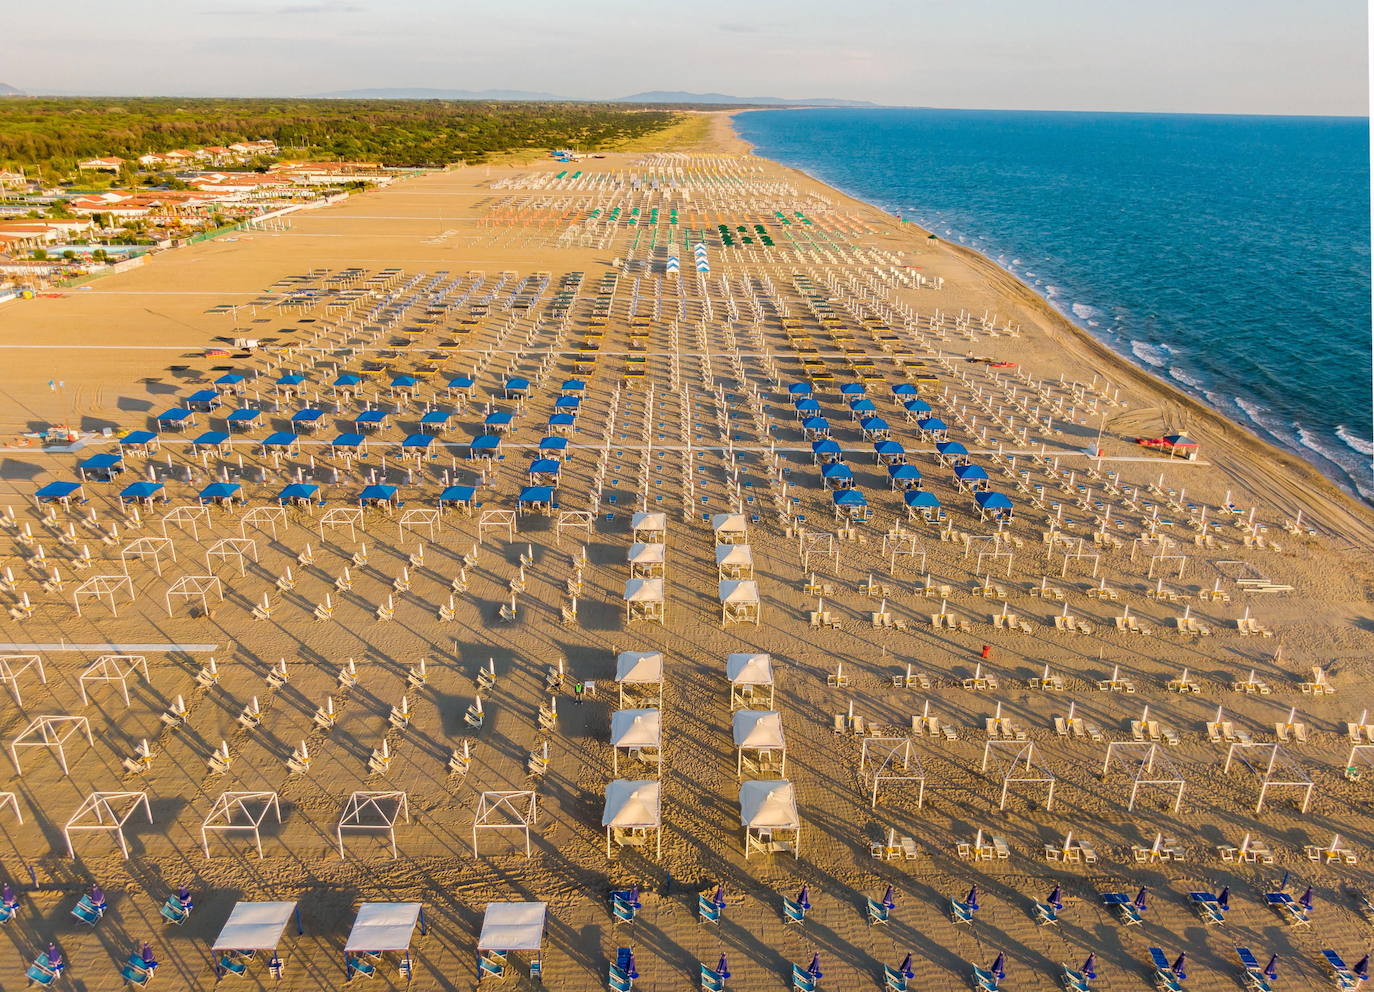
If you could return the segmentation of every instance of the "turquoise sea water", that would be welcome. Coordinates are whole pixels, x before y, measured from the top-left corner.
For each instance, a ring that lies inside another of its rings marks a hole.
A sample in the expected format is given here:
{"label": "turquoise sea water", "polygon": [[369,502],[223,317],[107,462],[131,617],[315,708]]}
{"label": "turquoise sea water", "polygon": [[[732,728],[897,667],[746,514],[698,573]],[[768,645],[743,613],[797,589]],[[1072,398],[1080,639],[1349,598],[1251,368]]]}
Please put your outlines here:
{"label": "turquoise sea water", "polygon": [[739,131],[758,151],[989,256],[1039,291],[1067,316],[1125,356],[1279,445],[1301,455],[1348,489],[1374,502],[1371,342],[1369,127],[1367,119],[914,110],[753,111],[736,117]]}

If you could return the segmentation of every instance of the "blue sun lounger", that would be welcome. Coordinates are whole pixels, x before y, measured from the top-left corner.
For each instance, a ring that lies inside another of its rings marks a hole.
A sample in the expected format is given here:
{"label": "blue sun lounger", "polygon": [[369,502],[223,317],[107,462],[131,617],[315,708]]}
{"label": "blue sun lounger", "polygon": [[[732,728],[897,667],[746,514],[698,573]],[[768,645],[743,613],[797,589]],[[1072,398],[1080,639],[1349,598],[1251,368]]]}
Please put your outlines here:
{"label": "blue sun lounger", "polygon": [[886,992],[907,992],[908,988],[908,981],[902,972],[887,965],[884,965],[884,985]]}
{"label": "blue sun lounger", "polygon": [[1157,947],[1149,947],[1148,951],[1155,969],[1154,981],[1156,989],[1160,992],[1183,992],[1184,987],[1178,978],[1163,951]]}
{"label": "blue sun lounger", "polygon": [[804,922],[806,917],[806,910],[797,901],[783,896],[782,905],[783,919],[786,924],[800,924]]}
{"label": "blue sun lounger", "polygon": [[1259,962],[1249,948],[1238,946],[1236,952],[1246,973],[1246,981],[1252,992],[1273,992],[1273,985],[1264,974]]}
{"label": "blue sun lounger", "polygon": [[722,907],[713,900],[712,896],[705,894],[698,894],[698,918],[699,922],[718,924],[722,916]]}
{"label": "blue sun lounger", "polygon": [[1265,902],[1276,910],[1289,924],[1295,927],[1306,927],[1311,925],[1310,915],[1304,907],[1287,892],[1273,891],[1265,894]]}
{"label": "blue sun lounger", "polygon": [[1066,992],[1093,992],[1087,977],[1082,972],[1063,966],[1061,973],[1061,981]]}
{"label": "blue sun lounger", "polygon": [[1143,924],[1143,917],[1127,893],[1120,892],[1100,893],[1102,903],[1118,913],[1119,917],[1126,926]]}
{"label": "blue sun lounger", "polygon": [[881,902],[873,899],[871,897],[866,899],[867,918],[870,925],[881,924],[887,924],[890,920],[890,909]]}
{"label": "blue sun lounger", "polygon": [[1192,905],[1196,908],[1204,923],[1208,925],[1217,925],[1225,922],[1225,912],[1222,908],[1216,895],[1209,892],[1194,891],[1189,893],[1188,897]]}
{"label": "blue sun lounger", "polygon": [[705,965],[700,965],[700,985],[702,992],[722,992],[725,988],[724,981],[719,973]]}
{"label": "blue sun lounger", "polygon": [[974,913],[971,906],[967,903],[959,900],[951,899],[949,902],[949,908],[951,919],[955,924],[972,924],[974,921]]}
{"label": "blue sun lounger", "polygon": [[1037,923],[1041,925],[1057,924],[1059,920],[1056,909],[1047,902],[1042,902],[1037,900],[1033,902],[1033,914]]}
{"label": "blue sun lounger", "polygon": [[817,980],[811,973],[797,965],[792,964],[792,984],[793,992],[815,992],[818,986]]}
{"label": "blue sun lounger", "polygon": [[998,992],[1000,985],[1000,981],[993,972],[987,970],[977,966],[972,967],[972,986],[980,992]]}
{"label": "blue sun lounger", "polygon": [[1332,970],[1335,987],[1340,990],[1352,990],[1359,984],[1359,980],[1347,966],[1339,954],[1331,949],[1322,949],[1321,953]]}

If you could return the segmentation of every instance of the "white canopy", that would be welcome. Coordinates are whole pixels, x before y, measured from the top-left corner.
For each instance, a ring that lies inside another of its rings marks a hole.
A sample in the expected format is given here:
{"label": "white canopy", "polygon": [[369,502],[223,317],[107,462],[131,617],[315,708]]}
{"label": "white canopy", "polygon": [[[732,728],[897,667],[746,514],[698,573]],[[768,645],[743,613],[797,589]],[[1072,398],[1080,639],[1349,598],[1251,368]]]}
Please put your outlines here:
{"label": "white canopy", "polygon": [[661,742],[661,712],[657,709],[621,709],[612,713],[610,739],[613,747],[659,747]]}
{"label": "white canopy", "polygon": [[736,748],[776,749],[785,747],[784,733],[780,712],[771,710],[738,710],[733,715],[733,735]]}
{"label": "white canopy", "polygon": [[771,656],[767,654],[734,653],[728,656],[726,662],[726,675],[732,683],[740,685],[772,685],[773,675]]}
{"label": "white canopy", "polygon": [[716,545],[715,552],[715,559],[718,566],[743,567],[748,567],[752,568],[754,563],[751,545],[743,544],[736,545]]}
{"label": "white canopy", "polygon": [[297,905],[296,901],[282,902],[241,902],[236,904],[213,946],[212,950],[273,950],[278,946],[281,936]]}
{"label": "white canopy", "polygon": [[634,564],[663,564],[665,560],[665,545],[658,543],[635,543],[630,546],[627,553],[627,562]]}
{"label": "white canopy", "polygon": [[745,781],[740,788],[741,824],[749,829],[800,829],[800,823],[793,784],[786,780]]}
{"label": "white canopy", "polygon": [[747,529],[747,521],[744,514],[719,513],[712,515],[710,522],[713,529],[716,533],[744,533]]}
{"label": "white canopy", "polygon": [[626,581],[624,598],[626,602],[640,603],[659,602],[664,601],[664,581],[660,578],[634,578]]}
{"label": "white canopy", "polygon": [[617,779],[608,783],[605,792],[605,804],[602,820],[603,827],[612,827],[624,829],[641,829],[661,827],[660,782],[651,780],[629,780]]}
{"label": "white canopy", "polygon": [[735,605],[757,604],[759,600],[759,595],[757,582],[753,580],[727,580],[719,582],[719,599],[722,604]]}
{"label": "white canopy", "polygon": [[632,530],[666,531],[667,513],[639,511],[632,515],[631,524]]}
{"label": "white canopy", "polygon": [[620,653],[617,657],[615,680],[620,683],[633,684],[651,684],[663,682],[663,668],[664,660],[661,652],[637,652],[627,651]]}
{"label": "white canopy", "polygon": [[478,950],[540,951],[546,914],[546,903],[526,902],[496,902],[487,904],[478,943]]}
{"label": "white canopy", "polygon": [[407,950],[421,911],[421,903],[364,903],[360,907],[345,948],[345,952],[391,951]]}

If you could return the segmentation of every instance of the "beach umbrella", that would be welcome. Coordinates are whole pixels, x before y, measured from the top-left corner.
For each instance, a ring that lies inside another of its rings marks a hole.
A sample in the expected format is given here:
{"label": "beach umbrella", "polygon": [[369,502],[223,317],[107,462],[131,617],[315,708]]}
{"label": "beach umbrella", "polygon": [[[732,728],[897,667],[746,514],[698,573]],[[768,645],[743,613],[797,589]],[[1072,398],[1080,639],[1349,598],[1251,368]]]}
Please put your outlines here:
{"label": "beach umbrella", "polygon": [[723,981],[729,979],[731,976],[728,968],[727,955],[723,952],[716,966],[715,970],[719,978]]}
{"label": "beach umbrella", "polygon": [[1369,973],[1369,955],[1367,954],[1353,967],[1353,973],[1362,981],[1367,980]]}
{"label": "beach umbrella", "polygon": [[977,900],[978,892],[976,884],[970,889],[965,901],[971,912],[977,912],[979,908]]}
{"label": "beach umbrella", "polygon": [[882,900],[882,906],[888,910],[895,909],[894,890],[892,885],[888,885]]}
{"label": "beach umbrella", "polygon": [[1278,887],[1278,891],[1285,891],[1289,882],[1290,876],[1290,871],[1285,870]]}
{"label": "beach umbrella", "polygon": [[1138,910],[1143,913],[1146,908],[1146,904],[1147,888],[1142,886],[1134,900],[1135,905]]}
{"label": "beach umbrella", "polygon": [[808,910],[812,907],[809,901],[809,885],[804,885],[799,892],[796,902],[802,910]]}
{"label": "beach umbrella", "polygon": [[1005,978],[1005,954],[1000,951],[990,970],[999,982]]}
{"label": "beach umbrella", "polygon": [[145,969],[150,971],[158,966],[151,944],[145,941],[142,947],[141,954],[141,958]]}
{"label": "beach umbrella", "polygon": [[719,885],[714,895],[713,902],[718,909],[722,909],[726,906],[726,901],[723,888],[723,885]]}
{"label": "beach umbrella", "polygon": [[627,977],[633,980],[638,979],[640,976],[636,969],[633,949],[631,948],[627,961],[625,970]]}
{"label": "beach umbrella", "polygon": [[1091,953],[1083,964],[1081,970],[1085,978],[1092,980],[1097,978],[1095,966],[1095,953]]}
{"label": "beach umbrella", "polygon": [[914,978],[914,971],[912,965],[912,954],[908,952],[897,970],[904,978],[909,979]]}
{"label": "beach umbrella", "polygon": [[1313,907],[1313,888],[1309,885],[1302,896],[1299,900],[1299,904],[1306,910],[1310,912]]}
{"label": "beach umbrella", "polygon": [[1264,975],[1270,982],[1277,981],[1278,975],[1278,954],[1273,954],[1270,959],[1263,972]]}
{"label": "beach umbrella", "polygon": [[820,966],[820,960],[819,953],[815,951],[813,958],[808,967],[807,971],[814,979],[818,980],[824,976]]}
{"label": "beach umbrella", "polygon": [[15,893],[9,883],[4,883],[3,888],[0,888],[0,900],[6,908],[14,909],[18,906],[19,901]]}
{"label": "beach umbrella", "polygon": [[63,969],[64,965],[61,953],[57,948],[54,943],[50,942],[47,950],[49,967],[53,972],[59,972]]}
{"label": "beach umbrella", "polygon": [[640,900],[639,887],[636,883],[629,891],[627,895],[627,902],[636,909],[641,908]]}
{"label": "beach umbrella", "polygon": [[90,900],[93,905],[99,909],[105,908],[106,904],[106,900],[102,888],[97,884],[93,884],[90,891]]}
{"label": "beach umbrella", "polygon": [[1187,976],[1185,970],[1186,952],[1181,952],[1173,964],[1172,970],[1177,978],[1181,981],[1185,981]]}
{"label": "beach umbrella", "polygon": [[1229,911],[1229,900],[1230,890],[1229,885],[1224,887],[1218,895],[1217,900],[1218,904],[1223,911]]}
{"label": "beach umbrella", "polygon": [[193,907],[193,902],[191,894],[187,886],[183,885],[178,889],[178,900],[182,909],[189,912]]}
{"label": "beach umbrella", "polygon": [[1062,901],[1062,889],[1060,885],[1056,884],[1045,901],[1056,910],[1060,910],[1063,908]]}

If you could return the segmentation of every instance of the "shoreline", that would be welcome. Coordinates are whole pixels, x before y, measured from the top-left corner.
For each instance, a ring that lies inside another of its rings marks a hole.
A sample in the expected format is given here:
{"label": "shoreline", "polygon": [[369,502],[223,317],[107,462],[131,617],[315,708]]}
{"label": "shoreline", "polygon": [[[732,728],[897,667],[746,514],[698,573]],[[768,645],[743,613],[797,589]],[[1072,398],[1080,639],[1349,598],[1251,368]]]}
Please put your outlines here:
{"label": "shoreline", "polygon": [[[1340,535],[1352,540],[1351,525],[1363,537],[1358,547],[1374,548],[1374,508],[1347,491],[1304,458],[1262,438],[1243,425],[1132,361],[1071,319],[1042,294],[982,252],[936,235],[932,245],[960,258],[1011,301],[1036,313],[1044,322],[1044,329],[1064,350],[1105,363],[1104,373],[1109,373],[1147,394],[1157,394],[1164,407],[1187,417],[1187,433],[1209,443],[1210,458],[1224,472],[1241,482],[1264,489],[1256,462],[1267,462],[1293,478],[1280,491],[1269,493],[1276,506],[1288,512],[1304,511],[1323,523],[1333,537]],[[767,161],[775,167],[803,176],[844,200],[880,215],[888,222],[919,233],[923,239],[934,232],[913,221],[900,219],[880,206],[845,191],[805,171],[764,156],[734,128],[733,116],[750,111],[733,111],[724,115],[744,154]],[[1282,496],[1294,502],[1286,506]]]}

